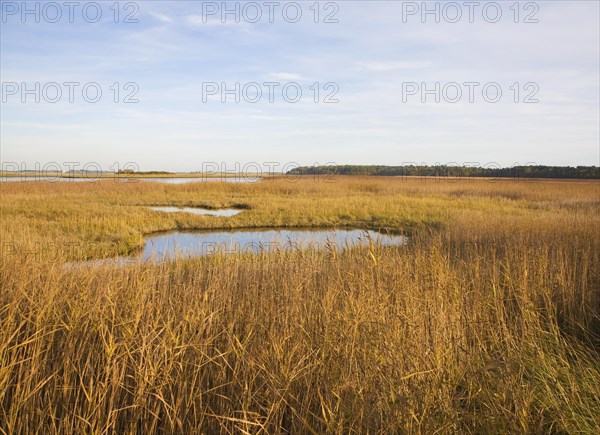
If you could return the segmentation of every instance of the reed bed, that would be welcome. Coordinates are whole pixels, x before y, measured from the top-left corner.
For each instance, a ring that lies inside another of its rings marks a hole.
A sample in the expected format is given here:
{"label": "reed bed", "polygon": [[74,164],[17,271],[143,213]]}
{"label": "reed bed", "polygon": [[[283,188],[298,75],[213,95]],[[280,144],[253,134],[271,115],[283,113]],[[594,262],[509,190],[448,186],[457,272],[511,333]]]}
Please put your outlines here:
{"label": "reed bed", "polygon": [[[355,177],[328,183],[313,179],[268,181],[250,185],[211,183],[194,185],[112,184],[107,181],[90,184],[7,183],[0,186],[3,242],[0,303],[0,432],[7,433],[596,433],[600,432],[600,185],[596,182],[436,181],[413,179]],[[225,255],[122,267],[64,268],[64,262],[134,251],[147,232],[176,228],[266,227],[271,226],[362,226],[410,233],[410,244],[396,247],[371,246],[342,250]],[[225,207],[238,204],[250,208],[230,219],[152,213],[142,205],[203,205]],[[78,243],[77,251],[58,249],[64,243]],[[49,250],[37,247],[55,242]]]}

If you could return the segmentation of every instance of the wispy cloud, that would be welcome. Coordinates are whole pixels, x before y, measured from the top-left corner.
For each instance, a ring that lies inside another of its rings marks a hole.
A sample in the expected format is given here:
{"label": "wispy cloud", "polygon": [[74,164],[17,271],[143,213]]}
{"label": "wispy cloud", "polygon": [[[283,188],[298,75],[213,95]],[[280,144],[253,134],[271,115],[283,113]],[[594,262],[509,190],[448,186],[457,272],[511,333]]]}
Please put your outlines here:
{"label": "wispy cloud", "polygon": [[149,12],[149,13],[151,16],[164,23],[172,23],[173,21],[173,19],[168,15],[167,14],[150,11]]}
{"label": "wispy cloud", "polygon": [[302,81],[306,79],[301,75],[296,73],[282,72],[273,72],[268,74],[269,78],[277,80],[298,81]]}
{"label": "wispy cloud", "polygon": [[419,69],[430,68],[434,66],[433,62],[411,61],[394,61],[388,62],[382,61],[384,62],[358,62],[356,65],[367,70],[379,72],[384,72],[404,70],[413,69]]}
{"label": "wispy cloud", "polygon": [[[265,19],[256,24],[228,19],[224,25],[219,14],[203,19],[197,1],[157,2],[141,2],[138,24],[114,23],[109,14],[101,22],[22,23],[18,20],[2,24],[0,41],[2,53],[0,68],[3,81],[33,82],[98,81],[104,89],[100,103],[21,103],[19,94],[1,107],[1,160],[100,158],[110,161],[136,158],[141,167],[189,170],[205,159],[254,158],[295,160],[301,163],[342,159],[348,163],[400,163],[404,161],[494,161],[507,164],[526,161],[553,164],[598,164],[600,103],[599,62],[600,39],[599,6],[598,2],[540,2],[539,24],[514,23],[508,8],[501,22],[421,23],[419,18],[405,24],[401,20],[401,2],[339,2],[338,24],[315,23],[310,9],[304,8],[303,20],[295,24],[284,21],[280,11],[272,24]],[[407,103],[402,103],[402,82],[433,83],[501,82],[504,100],[497,104],[482,102],[421,103],[420,94]],[[264,82],[296,82],[302,85],[302,99],[296,103],[285,102],[279,86],[272,104],[265,95],[258,103],[245,101],[221,103],[220,88],[211,103],[203,103],[202,82],[214,82],[232,89],[235,83]],[[539,104],[514,104],[513,83],[518,82],[521,100],[525,94],[524,83],[533,82],[539,85]],[[122,103],[127,81],[139,84],[139,104]],[[338,103],[323,103],[332,90],[324,85],[336,83]],[[114,82],[119,84],[118,102],[114,103]]]}

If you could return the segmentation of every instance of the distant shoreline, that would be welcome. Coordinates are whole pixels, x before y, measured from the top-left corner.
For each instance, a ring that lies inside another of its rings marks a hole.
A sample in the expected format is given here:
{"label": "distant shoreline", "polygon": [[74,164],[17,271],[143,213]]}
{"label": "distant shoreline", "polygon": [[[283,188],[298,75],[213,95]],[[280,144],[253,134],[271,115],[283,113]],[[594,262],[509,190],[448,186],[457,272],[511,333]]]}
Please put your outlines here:
{"label": "distant shoreline", "polygon": [[84,172],[80,171],[72,172],[46,171],[0,171],[0,178],[44,178],[77,179],[121,179],[128,178],[132,179],[159,178],[170,179],[174,178],[205,179],[273,178],[283,177],[292,178],[307,176],[333,177],[338,176],[359,176],[398,177],[432,179],[453,178],[482,179],[515,179],[600,180],[600,167],[594,166],[548,166],[540,165],[505,167],[497,167],[493,166],[481,167],[441,165],[414,165],[396,166],[374,165],[329,165],[325,166],[300,166],[286,172],[244,172],[240,173],[226,172],[219,173],[150,171],[134,172],[123,171],[119,172],[94,171]]}

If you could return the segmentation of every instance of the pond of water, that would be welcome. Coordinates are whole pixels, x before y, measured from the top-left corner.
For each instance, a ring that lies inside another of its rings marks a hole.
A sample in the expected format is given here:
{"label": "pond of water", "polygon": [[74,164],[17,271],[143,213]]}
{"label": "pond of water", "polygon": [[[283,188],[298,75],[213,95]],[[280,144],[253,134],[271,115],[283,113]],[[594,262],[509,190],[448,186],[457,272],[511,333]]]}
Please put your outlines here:
{"label": "pond of water", "polygon": [[136,256],[112,258],[71,263],[66,266],[70,268],[76,268],[113,265],[120,266],[136,264],[143,262],[158,263],[179,258],[201,257],[218,254],[247,253],[257,253],[273,251],[317,250],[332,249],[342,250],[358,246],[368,246],[371,242],[379,246],[397,246],[405,244],[409,238],[401,235],[389,235],[370,230],[347,229],[327,230],[293,229],[273,229],[271,230],[195,231],[177,231],[148,236],[143,251]]}
{"label": "pond of water", "polygon": [[238,209],[207,209],[203,208],[183,207],[175,207],[165,206],[163,207],[149,207],[153,210],[161,212],[170,213],[189,213],[199,215],[215,216],[224,217],[231,217],[236,215],[242,211]]}
{"label": "pond of water", "polygon": [[252,183],[257,182],[261,179],[257,177],[213,177],[215,178],[208,177],[186,178],[141,178],[131,179],[131,181],[135,180],[139,180],[147,182],[153,182],[167,184],[181,184],[203,182],[216,182],[239,183]]}
{"label": "pond of water", "polygon": [[205,182],[247,183],[254,183],[260,181],[260,177],[229,177],[225,178],[217,177],[197,177],[153,178],[121,178],[107,177],[101,178],[92,176],[86,177],[65,177],[31,176],[27,177],[23,176],[0,176],[0,182],[32,182],[36,181],[53,182],[94,182],[103,180],[125,182],[135,182],[139,181],[160,183],[165,184],[181,184]]}
{"label": "pond of water", "polygon": [[2,176],[0,178],[0,182],[32,182],[36,181],[51,182],[90,182],[98,180],[98,178],[69,177],[43,177],[39,176],[25,177],[18,176],[12,177]]}
{"label": "pond of water", "polygon": [[300,249],[321,250],[334,247],[339,250],[354,246],[367,245],[371,242],[384,246],[406,244],[406,237],[399,235],[388,235],[369,230],[348,229],[326,230],[297,230],[273,229],[268,230],[208,231],[180,232],[173,232],[155,235],[148,237],[142,254],[143,260],[153,259],[158,261],[178,257],[206,256],[218,253],[256,253],[275,250],[296,250]]}

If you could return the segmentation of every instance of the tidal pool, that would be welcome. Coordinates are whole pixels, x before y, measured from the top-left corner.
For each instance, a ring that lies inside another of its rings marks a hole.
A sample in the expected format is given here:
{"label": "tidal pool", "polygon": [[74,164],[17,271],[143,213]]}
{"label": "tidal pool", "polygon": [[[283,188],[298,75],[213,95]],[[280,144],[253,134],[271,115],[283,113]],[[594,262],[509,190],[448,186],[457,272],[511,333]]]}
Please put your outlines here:
{"label": "tidal pool", "polygon": [[95,177],[91,175],[88,177],[80,176],[82,177],[38,176],[0,176],[0,182],[32,182],[36,181],[53,182],[95,182],[105,180],[131,183],[140,181],[167,184],[184,184],[189,183],[212,182],[241,183],[254,183],[260,181],[261,177],[188,177],[160,178],[146,178],[136,177],[132,178],[122,177]]}
{"label": "tidal pool", "polygon": [[48,177],[36,176],[26,177],[16,176],[12,177],[2,176],[0,178],[0,182],[58,182],[92,182],[100,180],[100,178],[96,178],[90,177],[91,178],[77,177]]}
{"label": "tidal pool", "polygon": [[147,238],[144,249],[141,255],[142,260],[164,261],[180,257],[192,257],[213,255],[219,253],[257,253],[278,250],[318,250],[329,249],[334,247],[339,250],[355,246],[366,246],[371,242],[384,246],[406,244],[407,238],[401,235],[388,235],[370,230],[347,229],[327,230],[283,230],[274,229],[270,230],[207,231],[198,231],[188,232],[180,231],[154,235]]}
{"label": "tidal pool", "polygon": [[90,267],[134,265],[147,262],[158,263],[175,259],[208,256],[218,254],[255,253],[277,251],[318,250],[335,249],[339,251],[358,246],[368,246],[371,242],[379,246],[397,246],[407,244],[408,238],[402,235],[390,235],[370,230],[349,229],[325,230],[295,229],[297,230],[274,229],[270,230],[194,231],[179,231],[157,234],[147,237],[143,251],[139,255],[69,263],[66,268],[73,269]]}
{"label": "tidal pool", "polygon": [[189,213],[199,215],[213,216],[224,217],[231,217],[238,214],[243,210],[235,209],[208,209],[204,208],[184,207],[179,207],[163,206],[161,207],[150,207],[152,210],[161,212],[170,213]]}
{"label": "tidal pool", "polygon": [[184,184],[188,183],[209,182],[216,182],[239,183],[252,183],[257,182],[261,179],[258,177],[224,177],[226,178],[218,177],[189,177],[187,178],[181,177],[179,178],[131,178],[129,182],[138,180],[148,182],[153,182],[167,184]]}

